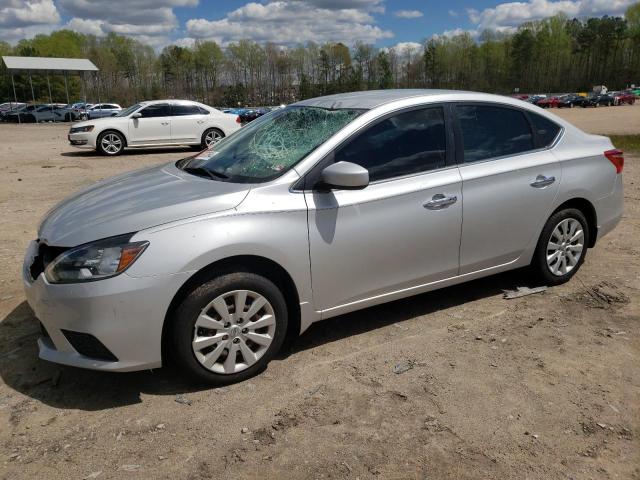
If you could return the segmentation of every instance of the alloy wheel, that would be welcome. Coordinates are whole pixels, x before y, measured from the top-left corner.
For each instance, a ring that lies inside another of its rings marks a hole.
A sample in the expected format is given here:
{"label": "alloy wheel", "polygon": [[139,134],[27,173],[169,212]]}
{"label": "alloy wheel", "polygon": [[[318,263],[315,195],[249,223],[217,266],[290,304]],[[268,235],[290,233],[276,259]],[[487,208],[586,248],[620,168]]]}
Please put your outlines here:
{"label": "alloy wheel", "polygon": [[210,130],[205,136],[205,143],[207,147],[209,147],[214,144],[221,140],[223,137],[219,132],[215,130]]}
{"label": "alloy wheel", "polygon": [[204,368],[219,374],[231,374],[240,372],[252,366],[266,353],[274,339],[276,327],[276,320],[273,307],[265,297],[253,291],[247,290],[234,290],[217,297],[202,309],[195,323],[192,347],[195,357]]}
{"label": "alloy wheel", "polygon": [[119,153],[122,148],[122,142],[121,138],[117,135],[112,133],[108,133],[102,137],[101,141],[101,145],[104,151],[110,154],[115,154]]}
{"label": "alloy wheel", "polygon": [[580,222],[573,218],[567,218],[558,223],[554,229],[547,245],[546,254],[547,265],[552,274],[559,276],[565,275],[573,270],[578,264],[583,252],[584,246],[584,233],[583,228]]}

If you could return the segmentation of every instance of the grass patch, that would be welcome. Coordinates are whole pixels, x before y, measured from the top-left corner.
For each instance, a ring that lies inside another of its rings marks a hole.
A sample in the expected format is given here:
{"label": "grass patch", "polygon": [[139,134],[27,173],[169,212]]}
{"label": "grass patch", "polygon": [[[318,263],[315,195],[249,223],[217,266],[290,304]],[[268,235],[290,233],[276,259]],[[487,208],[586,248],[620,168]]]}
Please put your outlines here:
{"label": "grass patch", "polygon": [[629,153],[640,154],[640,134],[636,134],[634,135],[610,135],[609,137],[616,148],[622,149],[625,153]]}

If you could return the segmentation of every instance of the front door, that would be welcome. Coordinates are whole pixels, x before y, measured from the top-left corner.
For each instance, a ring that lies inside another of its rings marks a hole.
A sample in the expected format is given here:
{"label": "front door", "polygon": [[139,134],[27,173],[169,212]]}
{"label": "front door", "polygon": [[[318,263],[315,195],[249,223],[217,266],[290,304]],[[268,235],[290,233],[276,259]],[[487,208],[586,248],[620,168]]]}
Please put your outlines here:
{"label": "front door", "polygon": [[305,194],[309,213],[308,218],[314,307],[326,316],[357,309],[364,304],[380,303],[395,296],[404,296],[428,283],[457,275],[459,264],[459,245],[462,216],[462,192],[459,172],[452,160],[451,141],[445,127],[444,107],[430,107],[410,110],[388,116],[355,136],[336,150],[333,160],[357,163],[369,171],[371,184],[361,191],[341,190],[325,191],[310,187]]}
{"label": "front door", "polygon": [[129,123],[129,136],[131,145],[142,144],[164,144],[171,143],[171,121],[169,104],[153,104],[147,106],[138,112],[142,115],[140,118],[130,118]]}

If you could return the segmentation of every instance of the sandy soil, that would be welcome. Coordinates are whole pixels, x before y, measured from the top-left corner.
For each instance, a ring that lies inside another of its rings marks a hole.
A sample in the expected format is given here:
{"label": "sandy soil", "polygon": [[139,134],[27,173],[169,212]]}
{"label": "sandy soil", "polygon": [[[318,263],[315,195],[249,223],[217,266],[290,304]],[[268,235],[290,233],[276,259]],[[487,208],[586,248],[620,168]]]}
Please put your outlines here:
{"label": "sandy soil", "polygon": [[[640,169],[637,157],[626,157],[626,214],[619,228],[590,251],[581,272],[568,284],[515,300],[503,300],[502,290],[530,284],[524,272],[513,272],[378,307],[316,324],[258,378],[222,389],[194,389],[170,367],[158,371],[127,374],[104,374],[59,366],[36,359],[37,323],[24,300],[19,272],[25,246],[34,235],[38,219],[56,202],[84,185],[119,172],[180,158],[190,152],[184,149],[134,152],[113,160],[70,148],[65,141],[66,127],[49,125],[0,126],[0,478],[131,479],[279,478],[640,479],[640,221]],[[640,107],[561,110],[561,114],[591,132],[640,133]]]}
{"label": "sandy soil", "polygon": [[617,135],[640,134],[640,102],[636,102],[633,106],[629,105],[622,105],[614,107],[582,108],[573,108],[553,109],[552,112],[571,122],[583,130],[594,133],[608,135]]}

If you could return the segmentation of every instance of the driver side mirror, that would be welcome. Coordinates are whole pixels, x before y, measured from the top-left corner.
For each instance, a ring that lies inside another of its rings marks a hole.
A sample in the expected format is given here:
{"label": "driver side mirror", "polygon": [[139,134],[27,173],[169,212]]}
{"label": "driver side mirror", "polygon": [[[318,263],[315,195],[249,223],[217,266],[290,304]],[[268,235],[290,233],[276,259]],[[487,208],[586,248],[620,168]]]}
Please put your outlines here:
{"label": "driver side mirror", "polygon": [[142,114],[139,112],[137,112],[131,115],[132,120],[133,119],[137,119],[142,117]]}
{"label": "driver side mirror", "polygon": [[363,189],[369,185],[369,172],[361,166],[350,162],[341,161],[328,166],[322,171],[320,180],[322,186],[332,188],[344,190],[354,190]]}

